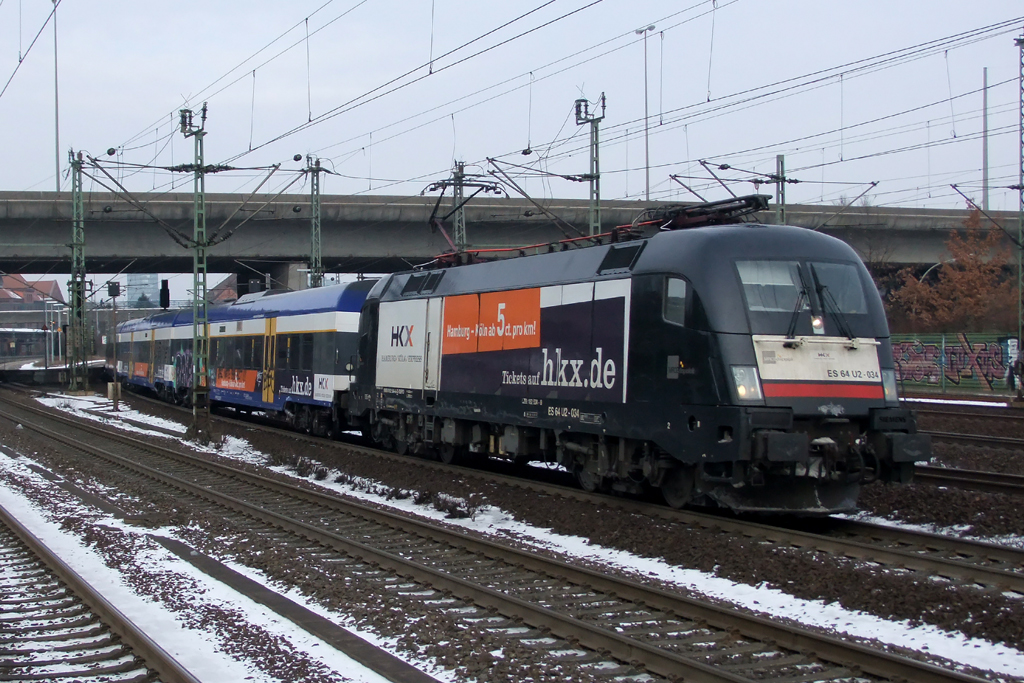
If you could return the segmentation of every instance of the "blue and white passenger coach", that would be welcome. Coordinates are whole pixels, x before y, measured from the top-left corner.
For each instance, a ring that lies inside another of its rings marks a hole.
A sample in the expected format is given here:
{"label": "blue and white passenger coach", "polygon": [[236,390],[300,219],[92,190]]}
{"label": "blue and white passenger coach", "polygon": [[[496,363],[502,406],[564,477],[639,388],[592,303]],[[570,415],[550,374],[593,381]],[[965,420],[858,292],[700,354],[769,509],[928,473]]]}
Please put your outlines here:
{"label": "blue and white passenger coach", "polygon": [[[245,296],[231,304],[209,308],[210,366],[207,375],[212,403],[227,403],[243,410],[259,410],[280,413],[292,426],[323,435],[332,434],[339,426],[339,409],[343,409],[357,352],[359,311],[374,280],[364,280],[346,284],[288,293],[265,292]],[[192,344],[192,310],[164,312],[118,325],[117,373],[119,380],[133,386],[149,389],[166,399],[186,403],[191,392]],[[112,372],[112,349],[108,347],[108,371]]]}

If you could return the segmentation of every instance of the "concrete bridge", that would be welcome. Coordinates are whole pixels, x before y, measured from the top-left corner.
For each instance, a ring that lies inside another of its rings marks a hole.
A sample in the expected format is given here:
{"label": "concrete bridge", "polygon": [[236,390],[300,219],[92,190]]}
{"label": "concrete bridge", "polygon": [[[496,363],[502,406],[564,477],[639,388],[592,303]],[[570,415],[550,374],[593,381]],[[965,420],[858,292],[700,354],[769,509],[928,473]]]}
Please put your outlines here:
{"label": "concrete bridge", "polygon": [[[426,262],[449,248],[442,234],[430,230],[427,222],[437,197],[359,196],[322,196],[322,257],[326,272],[389,272]],[[209,250],[209,271],[238,273],[240,284],[269,273],[277,280],[296,288],[303,279],[310,248],[310,203],[308,195],[283,195],[268,202],[269,197],[254,197],[244,204],[245,195],[212,194],[207,196],[207,231],[228,237]],[[109,193],[90,193],[85,196],[86,261],[89,272],[191,272],[192,254],[169,235],[173,230],[192,236],[193,196],[189,193],[139,193],[136,204]],[[868,264],[933,264],[949,257],[943,248],[951,230],[961,228],[967,211],[854,206],[842,211],[836,206],[789,205],[786,222],[831,234],[851,244]],[[69,193],[37,192],[0,192],[0,270],[7,272],[66,272],[70,269],[71,197]],[[550,242],[579,235],[569,228],[558,228],[545,211],[585,233],[588,209],[586,200],[539,199],[543,209],[524,199],[477,198],[466,206],[467,236],[472,248],[505,248]],[[603,229],[630,224],[643,208],[664,203],[612,201],[602,203]],[[1016,235],[1017,213],[996,211],[994,217]],[[774,222],[774,213],[758,216],[764,222]],[[450,198],[445,197],[441,213],[450,211]]]}

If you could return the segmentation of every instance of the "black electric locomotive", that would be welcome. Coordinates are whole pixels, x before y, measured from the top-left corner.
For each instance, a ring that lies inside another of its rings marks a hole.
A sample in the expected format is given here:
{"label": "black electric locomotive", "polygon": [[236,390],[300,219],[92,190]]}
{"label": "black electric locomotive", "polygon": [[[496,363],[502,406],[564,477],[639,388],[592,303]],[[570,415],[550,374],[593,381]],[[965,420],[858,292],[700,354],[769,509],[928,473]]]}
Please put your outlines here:
{"label": "black electric locomotive", "polygon": [[877,479],[907,481],[915,461],[931,457],[928,437],[918,434],[912,413],[899,407],[888,329],[880,298],[864,265],[848,245],[826,235],[794,227],[739,224],[663,232],[646,239],[432,271],[399,273],[381,279],[369,293],[361,313],[358,362],[347,400],[350,422],[364,427],[378,442],[403,452],[435,452],[443,459],[489,457],[556,462],[575,473],[582,488],[636,492],[653,487],[661,490],[669,504],[715,503],[738,511],[824,513],[854,509],[861,484]]}

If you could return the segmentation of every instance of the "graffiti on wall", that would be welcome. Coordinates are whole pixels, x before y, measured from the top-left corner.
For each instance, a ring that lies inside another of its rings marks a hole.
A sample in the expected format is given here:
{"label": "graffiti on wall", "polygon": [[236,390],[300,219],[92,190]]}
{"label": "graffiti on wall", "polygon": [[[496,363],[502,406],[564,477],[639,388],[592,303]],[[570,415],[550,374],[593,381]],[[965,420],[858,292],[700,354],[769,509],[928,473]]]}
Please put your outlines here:
{"label": "graffiti on wall", "polygon": [[948,388],[961,390],[1000,391],[1008,389],[1007,376],[1010,363],[1017,358],[1017,339],[1006,335],[952,334],[894,334],[891,339],[897,379],[906,389],[939,389]]}

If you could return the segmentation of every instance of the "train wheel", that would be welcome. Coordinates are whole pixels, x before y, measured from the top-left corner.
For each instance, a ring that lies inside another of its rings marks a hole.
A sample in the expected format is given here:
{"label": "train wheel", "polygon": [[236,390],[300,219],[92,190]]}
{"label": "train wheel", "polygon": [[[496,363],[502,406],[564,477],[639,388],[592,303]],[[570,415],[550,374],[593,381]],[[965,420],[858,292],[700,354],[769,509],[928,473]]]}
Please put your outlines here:
{"label": "train wheel", "polygon": [[456,464],[459,460],[459,453],[457,447],[451,444],[442,444],[438,450],[438,456],[440,461],[445,464]]}
{"label": "train wheel", "polygon": [[577,466],[574,473],[577,481],[581,488],[586,491],[591,493],[603,490],[604,486],[604,478],[594,473],[589,471],[584,466]]}
{"label": "train wheel", "polygon": [[679,465],[666,474],[661,486],[662,495],[667,503],[674,508],[681,508],[692,501],[694,484],[692,468]]}

